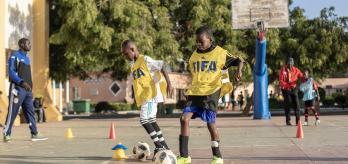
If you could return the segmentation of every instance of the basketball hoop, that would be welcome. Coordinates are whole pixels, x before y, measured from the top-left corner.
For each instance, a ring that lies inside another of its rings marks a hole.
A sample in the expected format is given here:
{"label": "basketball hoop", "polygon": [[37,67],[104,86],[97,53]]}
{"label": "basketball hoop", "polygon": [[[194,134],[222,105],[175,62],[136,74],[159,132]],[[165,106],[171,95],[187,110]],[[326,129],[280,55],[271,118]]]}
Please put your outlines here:
{"label": "basketball hoop", "polygon": [[258,32],[265,32],[266,30],[265,24],[264,21],[258,21],[257,23],[256,21],[255,28]]}
{"label": "basketball hoop", "polygon": [[263,31],[267,28],[285,28],[289,26],[289,19],[288,0],[232,0],[232,25],[233,29],[255,29]]}

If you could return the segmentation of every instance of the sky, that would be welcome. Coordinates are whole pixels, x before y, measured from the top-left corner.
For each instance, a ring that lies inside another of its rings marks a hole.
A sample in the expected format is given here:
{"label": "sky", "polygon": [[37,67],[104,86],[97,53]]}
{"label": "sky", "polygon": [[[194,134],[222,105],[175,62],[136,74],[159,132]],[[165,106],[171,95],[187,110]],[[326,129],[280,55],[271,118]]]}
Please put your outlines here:
{"label": "sky", "polygon": [[348,0],[293,0],[293,4],[290,7],[291,9],[297,6],[299,6],[304,9],[305,9],[305,16],[310,19],[315,17],[319,17],[321,9],[326,8],[333,6],[335,7],[335,13],[339,16],[348,16]]}

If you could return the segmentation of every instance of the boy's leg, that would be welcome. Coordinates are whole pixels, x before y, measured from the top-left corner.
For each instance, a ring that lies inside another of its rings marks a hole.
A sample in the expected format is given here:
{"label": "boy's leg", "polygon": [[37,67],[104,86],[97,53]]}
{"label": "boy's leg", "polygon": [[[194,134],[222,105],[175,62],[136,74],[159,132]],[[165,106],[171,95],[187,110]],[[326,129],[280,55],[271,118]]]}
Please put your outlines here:
{"label": "boy's leg", "polygon": [[209,130],[211,137],[212,145],[211,145],[213,156],[217,157],[222,158],[222,156],[220,152],[219,145],[220,143],[218,131],[216,127],[216,124],[214,123],[207,123],[207,126]]}
{"label": "boy's leg", "polygon": [[309,108],[307,107],[305,107],[305,111],[304,114],[305,118],[305,122],[308,122],[308,112]]}
{"label": "boy's leg", "polygon": [[156,132],[159,139],[159,140],[164,147],[168,150],[169,150],[169,148],[166,142],[165,141],[164,137],[161,130],[156,121],[156,119],[154,119],[154,122],[151,122],[152,127],[154,128]]}
{"label": "boy's leg", "polygon": [[160,143],[167,149],[169,150],[169,148],[166,143],[161,130],[157,123],[156,119],[157,111],[158,111],[157,109],[158,103],[153,102],[152,107],[152,109],[149,116],[150,118],[149,117],[149,122],[156,132],[158,138]]}
{"label": "boy's leg", "polygon": [[181,133],[179,137],[179,145],[180,157],[188,158],[186,157],[190,156],[188,154],[188,149],[189,131],[189,122],[193,115],[193,113],[191,112],[184,112],[181,117],[180,119],[181,129]]}
{"label": "boy's leg", "polygon": [[18,90],[14,88],[14,84],[11,84],[10,88],[9,99],[9,104],[8,111],[5,124],[3,131],[4,136],[10,136],[11,134],[11,132],[14,121],[18,115],[19,109],[24,99],[24,95],[19,88]]}
{"label": "boy's leg", "polygon": [[[318,112],[316,110],[314,105],[310,108],[312,110],[314,114],[316,119],[315,124],[315,125],[319,125],[320,124],[319,115],[318,117]],[[314,103],[314,101],[312,102]]]}
{"label": "boy's leg", "polygon": [[26,92],[24,100],[22,104],[22,107],[24,115],[26,119],[29,124],[29,127],[32,135],[36,135],[38,133],[36,123],[35,114],[33,104],[33,100],[32,93],[27,91],[24,92]]}
{"label": "boy's leg", "polygon": [[319,120],[319,116],[317,110],[316,111],[315,106],[312,106],[310,109],[312,110],[315,116],[316,120]]}
{"label": "boy's leg", "polygon": [[140,122],[142,126],[143,126],[146,131],[150,136],[153,141],[156,148],[162,148],[163,146],[160,142],[156,131],[152,125],[151,126],[150,119],[151,113],[153,109],[153,105],[156,103],[150,102],[147,103],[141,106],[140,117]]}

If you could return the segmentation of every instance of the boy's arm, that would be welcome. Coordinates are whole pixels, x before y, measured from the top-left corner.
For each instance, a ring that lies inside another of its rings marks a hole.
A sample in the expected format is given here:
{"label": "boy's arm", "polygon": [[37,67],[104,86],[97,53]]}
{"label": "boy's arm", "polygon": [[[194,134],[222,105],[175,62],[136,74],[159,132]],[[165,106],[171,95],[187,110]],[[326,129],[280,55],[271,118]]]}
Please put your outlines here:
{"label": "boy's arm", "polygon": [[236,75],[237,82],[238,81],[241,79],[242,75],[242,71],[244,64],[244,63],[242,60],[240,63],[239,61],[238,67],[238,71]]}
{"label": "boy's arm", "polygon": [[166,72],[165,67],[166,69],[164,61],[160,60],[155,60],[150,57],[146,56],[145,60],[146,60],[147,65],[149,68],[151,72],[160,71],[161,71],[164,76],[165,79],[167,83],[167,92],[169,96],[172,96],[173,92],[173,90],[167,71]]}
{"label": "boy's arm", "polygon": [[313,80],[313,86],[317,96],[318,100],[319,102],[320,100],[320,96],[318,88],[318,86],[317,82]]}
{"label": "boy's arm", "polygon": [[167,71],[166,72],[165,67],[162,67],[161,71],[164,76],[165,79],[167,83],[167,92],[170,98],[171,97],[172,97],[173,94],[173,90],[170,79],[169,78]]}
{"label": "boy's arm", "polygon": [[235,75],[236,80],[239,81],[241,79],[243,66],[244,66],[244,60],[239,57],[232,56],[231,54],[227,53],[225,67],[224,65],[223,69],[227,69],[232,66],[238,66],[238,70]]}

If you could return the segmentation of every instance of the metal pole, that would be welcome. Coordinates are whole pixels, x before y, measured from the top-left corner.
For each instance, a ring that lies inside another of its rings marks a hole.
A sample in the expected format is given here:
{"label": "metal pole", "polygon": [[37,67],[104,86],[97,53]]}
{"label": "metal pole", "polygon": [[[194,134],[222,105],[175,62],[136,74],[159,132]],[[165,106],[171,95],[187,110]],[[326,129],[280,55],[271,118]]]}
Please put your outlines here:
{"label": "metal pole", "polygon": [[63,100],[63,93],[62,82],[59,82],[59,110],[61,114],[63,111],[63,103],[61,102],[63,102],[62,98]]}
{"label": "metal pole", "polygon": [[54,79],[52,83],[53,93],[53,105],[56,106],[56,82]]}
{"label": "metal pole", "polygon": [[270,119],[271,117],[269,110],[268,91],[268,69],[266,63],[266,48],[265,29],[263,24],[262,22],[258,24],[259,32],[259,37],[256,41],[256,62],[254,66],[253,72],[254,90],[253,102],[254,108],[254,119]]}
{"label": "metal pole", "polygon": [[66,93],[66,101],[64,102],[69,103],[70,99],[69,95],[70,97],[69,93],[70,94],[69,80],[67,80],[66,83],[65,91]]}

